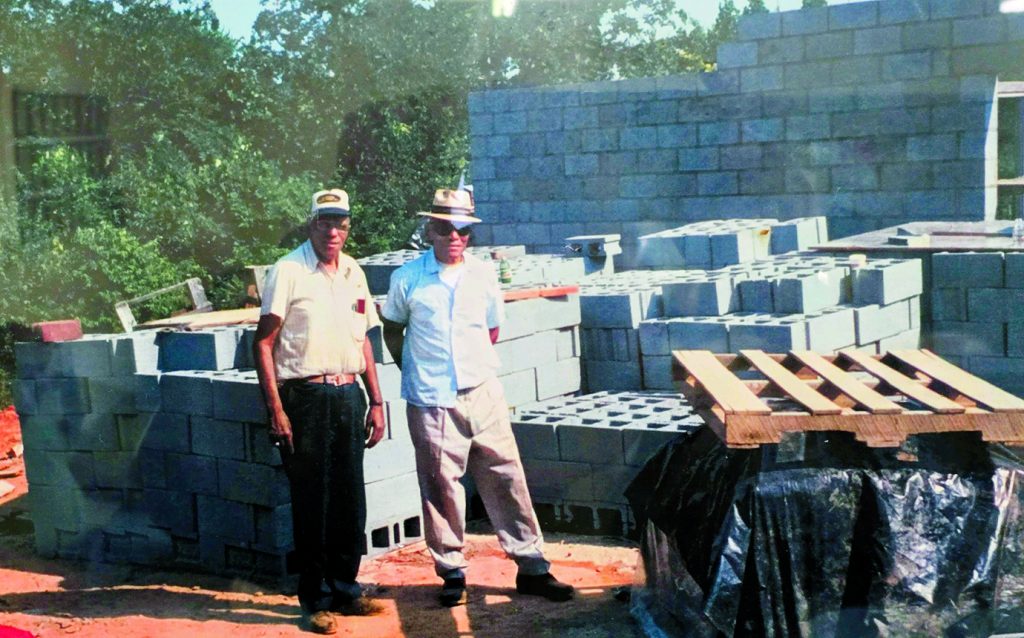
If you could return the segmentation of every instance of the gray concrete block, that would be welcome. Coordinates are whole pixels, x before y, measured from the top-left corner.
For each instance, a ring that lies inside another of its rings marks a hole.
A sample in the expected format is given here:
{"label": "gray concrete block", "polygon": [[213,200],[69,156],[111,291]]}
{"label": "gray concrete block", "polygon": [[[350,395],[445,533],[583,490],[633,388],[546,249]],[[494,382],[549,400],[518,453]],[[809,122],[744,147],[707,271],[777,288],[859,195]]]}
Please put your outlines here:
{"label": "gray concrete block", "polygon": [[558,439],[556,431],[558,424],[567,420],[563,415],[526,413],[518,416],[513,420],[512,427],[521,458],[525,461],[526,459],[543,460],[559,460],[559,454]]}
{"label": "gray concrete block", "polygon": [[1001,388],[1019,396],[1024,394],[1024,358],[1014,358],[986,356],[970,356],[965,368],[970,372]]}
{"label": "gray concrete block", "polygon": [[844,29],[856,29],[872,27],[878,24],[878,9],[881,2],[860,2],[851,4],[828,6],[829,30]]}
{"label": "gray concrete block", "polygon": [[982,322],[1005,323],[1019,318],[1021,305],[1024,300],[1024,289],[990,288],[969,288],[967,292],[967,300],[968,322]]}
{"label": "gray concrete block", "polygon": [[159,349],[156,342],[158,331],[154,330],[141,330],[128,335],[111,338],[112,355],[111,362],[111,373],[116,376],[129,376],[138,373],[154,373],[158,371]]}
{"label": "gray concrete block", "polygon": [[198,526],[201,543],[204,538],[214,537],[244,543],[253,542],[256,536],[255,531],[255,515],[252,505],[212,496],[198,495],[197,500],[197,512]]}
{"label": "gray concrete block", "polygon": [[420,512],[421,503],[419,486],[416,472],[406,474],[365,485],[367,506],[367,524],[402,517]]}
{"label": "gray concrete block", "polygon": [[245,425],[247,445],[246,460],[251,462],[273,466],[279,466],[283,463],[279,450],[271,445],[269,439],[269,426],[265,423],[249,423]]}
{"label": "gray concrete block", "polygon": [[29,379],[33,378],[82,377],[93,375],[102,376],[110,376],[111,372],[110,360],[111,348],[109,341],[103,336],[88,335],[80,340],[52,343],[32,342],[16,343],[14,347],[17,377]]}
{"label": "gray concrete block", "polygon": [[835,308],[821,311],[808,315],[806,319],[807,348],[813,351],[823,353],[831,353],[856,344],[856,331],[855,314],[853,308]]}
{"label": "gray concrete block", "polygon": [[771,254],[780,254],[793,251],[804,250],[821,242],[818,235],[818,218],[812,217],[804,217],[781,222],[771,227]]}
{"label": "gray concrete block", "polygon": [[910,329],[908,304],[906,300],[885,306],[880,306],[876,304],[855,308],[857,336],[857,345],[865,345]]}
{"label": "gray concrete block", "polygon": [[672,317],[691,316],[722,315],[735,311],[738,307],[739,300],[736,295],[733,280],[727,277],[719,277],[705,281],[691,281],[668,283],[662,286],[662,298],[665,314]]}
{"label": "gray concrete block", "polygon": [[265,402],[254,371],[245,373],[238,373],[216,378],[212,381],[212,399],[213,415],[218,419],[233,421],[254,422],[267,422],[268,418]]}
{"label": "gray concrete block", "polygon": [[776,13],[754,13],[740,16],[737,26],[740,40],[750,40],[772,38],[778,37],[782,35],[782,27],[780,14]]}
{"label": "gray concrete block", "polygon": [[670,320],[668,328],[669,332],[669,344],[670,350],[685,349],[700,349],[718,353],[724,353],[729,352],[728,340],[730,319],[726,317],[689,317]]}
{"label": "gray concrete block", "polygon": [[672,368],[673,356],[645,356],[642,358],[643,376],[643,385],[644,389],[653,390],[675,390],[675,385],[672,374]]}
{"label": "gray concrete block", "polygon": [[523,370],[534,368],[557,361],[556,342],[556,331],[547,331],[537,333],[533,335],[495,344],[495,349],[501,362],[499,374],[506,375]]}
{"label": "gray concrete block", "polygon": [[695,424],[685,425],[686,421],[681,421],[678,425],[653,421],[643,421],[626,426],[623,430],[625,461],[628,466],[637,467],[642,467],[664,446],[698,427],[701,422],[700,417],[695,417]]}
{"label": "gray concrete block", "polygon": [[664,355],[669,353],[669,346],[668,319],[660,318],[656,319],[649,319],[640,323],[639,334],[640,350],[642,354],[649,355]]}
{"label": "gray concrete block", "polygon": [[640,297],[636,292],[622,291],[609,291],[605,294],[591,294],[589,290],[580,294],[581,324],[585,327],[605,328],[620,327],[636,328],[644,317],[640,305]]}
{"label": "gray concrete block", "polygon": [[753,279],[739,282],[737,286],[740,299],[739,308],[746,312],[760,312],[771,313],[774,309],[774,288],[777,280],[771,279]]}
{"label": "gray concrete block", "polygon": [[544,501],[569,499],[588,500],[593,493],[593,484],[589,464],[581,463],[523,458],[524,470],[530,494],[535,500]]}
{"label": "gray concrete block", "polygon": [[961,47],[988,44],[996,44],[1004,41],[1007,35],[1007,24],[1005,18],[1000,15],[978,18],[957,19],[952,22],[953,30],[953,40],[954,46]]}
{"label": "gray concrete block", "polygon": [[169,452],[166,455],[166,464],[167,484],[183,492],[211,495],[218,495],[218,487],[217,460],[212,457],[203,457],[195,455]]}
{"label": "gray concrete block", "polygon": [[390,439],[384,439],[372,448],[366,449],[364,455],[364,483],[372,483],[416,471],[415,454],[411,441]]}
{"label": "gray concrete block", "polygon": [[159,366],[161,371],[190,370],[223,370],[236,367],[240,353],[239,345],[242,331],[233,328],[216,328],[192,332],[161,332],[157,340],[160,349]]}
{"label": "gray concrete block", "polygon": [[718,45],[716,56],[716,60],[719,68],[731,68],[749,66],[754,66],[758,64],[758,48],[756,43],[750,42],[743,43],[741,42],[730,42]]}
{"label": "gray concrete block", "polygon": [[996,288],[1002,286],[1004,253],[979,253],[965,252],[963,253],[936,253],[932,255],[932,285],[936,288],[960,288],[981,287]]}
{"label": "gray concrete block", "polygon": [[1018,320],[1008,323],[1007,328],[1007,356],[1012,357],[1024,357],[1024,322]]}
{"label": "gray concrete block", "polygon": [[950,355],[969,356],[975,355],[982,356],[1002,356],[1006,353],[1005,336],[1006,328],[1004,324],[963,322],[943,322],[935,321],[932,327],[932,344],[935,352],[942,356]]}
{"label": "gray concrete block", "polygon": [[282,505],[272,508],[254,507],[255,521],[255,545],[273,549],[288,549],[294,546],[291,505]]}
{"label": "gray concrete block", "polygon": [[18,379],[16,378],[11,381],[11,387],[14,405],[19,415],[33,415],[39,413],[39,407],[36,389],[35,381],[31,379]]}
{"label": "gray concrete block", "polygon": [[245,425],[239,422],[214,419],[198,416],[190,417],[191,449],[192,453],[204,456],[240,460],[246,460],[246,436]]}
{"label": "gray concrete block", "polygon": [[537,391],[537,400],[544,400],[558,396],[578,392],[581,387],[581,361],[577,358],[565,360],[543,365],[536,368]]}
{"label": "gray concrete block", "polygon": [[910,259],[902,261],[884,260],[869,261],[865,267],[854,269],[851,273],[854,304],[877,304],[886,305],[901,300],[922,295],[923,290],[921,261],[917,259]]}
{"label": "gray concrete block", "polygon": [[642,388],[642,373],[640,361],[626,362],[602,361],[594,361],[584,359],[584,366],[586,377],[586,387],[589,392],[608,390],[638,390]]}
{"label": "gray concrete block", "polygon": [[217,461],[218,493],[223,499],[267,507],[274,507],[291,502],[289,485],[283,469],[262,464],[241,462],[220,458]]}
{"label": "gray concrete block", "polygon": [[756,256],[755,238],[753,230],[748,229],[740,229],[731,233],[714,234],[710,236],[712,267],[717,269],[730,265],[748,262],[754,260]]}
{"label": "gray concrete block", "polygon": [[62,418],[54,416],[39,416],[19,413],[22,441],[26,449],[45,451],[65,451],[70,450],[67,437],[67,429]]}
{"label": "gray concrete block", "polygon": [[920,328],[918,327],[900,333],[896,335],[879,340],[878,345],[878,353],[883,354],[890,351],[908,349],[917,349],[921,347],[921,339]]}
{"label": "gray concrete block", "polygon": [[537,389],[535,369],[531,368],[499,377],[505,392],[506,401],[511,408],[533,403],[537,401]]}
{"label": "gray concrete block", "polygon": [[34,382],[34,388],[37,414],[63,415],[70,414],[85,414],[90,412],[92,408],[89,395],[88,382],[87,378],[37,378]]}
{"label": "gray concrete block", "polygon": [[826,6],[796,11],[786,11],[781,13],[783,33],[788,36],[821,33],[828,30],[828,14]]}
{"label": "gray concrete block", "polygon": [[134,452],[136,456],[139,469],[140,479],[144,488],[168,489],[166,466],[166,453],[162,451],[142,448]]}
{"label": "gray concrete block", "polygon": [[818,271],[804,275],[782,276],[776,280],[774,294],[775,312],[784,314],[805,313],[813,312],[838,305],[849,300],[849,273],[846,267]]}
{"label": "gray concrete block", "polygon": [[68,449],[83,451],[111,451],[118,450],[120,446],[118,431],[114,417],[109,414],[94,413],[82,415],[70,414],[59,418],[59,427],[64,429],[68,444]]}
{"label": "gray concrete block", "polygon": [[880,22],[883,24],[900,24],[918,21],[923,21],[928,19],[929,11],[928,0],[906,0],[899,2],[883,2],[879,3]]}
{"label": "gray concrete block", "polygon": [[162,399],[159,382],[160,376],[157,372],[156,374],[138,374],[133,377],[135,389],[135,408],[137,412],[158,412],[162,410]]}
{"label": "gray concrete block", "polygon": [[744,349],[759,349],[768,352],[787,352],[791,350],[803,348],[807,341],[805,322],[800,318],[766,316],[766,318],[734,323],[729,326],[729,350],[734,353]]}

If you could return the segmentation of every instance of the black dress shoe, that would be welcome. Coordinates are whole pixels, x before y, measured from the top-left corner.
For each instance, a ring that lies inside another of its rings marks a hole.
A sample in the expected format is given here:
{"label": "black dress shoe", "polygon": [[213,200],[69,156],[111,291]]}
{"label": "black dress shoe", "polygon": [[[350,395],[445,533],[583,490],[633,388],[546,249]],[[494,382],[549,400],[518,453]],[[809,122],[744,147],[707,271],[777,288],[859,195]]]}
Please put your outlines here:
{"label": "black dress shoe", "polygon": [[465,604],[468,598],[466,590],[465,577],[452,577],[450,578],[445,578],[440,592],[439,599],[442,606],[449,607]]}
{"label": "black dress shoe", "polygon": [[537,575],[529,575],[519,574],[516,578],[516,588],[518,593],[526,595],[534,595],[541,596],[549,600],[561,602],[571,600],[574,595],[574,588],[570,585],[561,582],[549,573]]}

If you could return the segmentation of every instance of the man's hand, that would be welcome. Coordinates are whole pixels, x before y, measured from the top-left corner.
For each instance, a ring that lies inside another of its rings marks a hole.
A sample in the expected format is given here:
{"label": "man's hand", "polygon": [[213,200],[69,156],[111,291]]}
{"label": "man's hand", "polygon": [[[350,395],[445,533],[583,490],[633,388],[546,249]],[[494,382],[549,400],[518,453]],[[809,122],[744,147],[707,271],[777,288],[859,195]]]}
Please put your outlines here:
{"label": "man's hand", "polygon": [[366,448],[372,448],[383,439],[385,428],[384,414],[382,405],[371,405],[367,413],[365,426],[366,440]]}
{"label": "man's hand", "polygon": [[272,445],[280,448],[282,452],[286,452],[290,454],[294,453],[294,449],[291,423],[288,417],[282,409],[271,414],[270,433],[269,434]]}

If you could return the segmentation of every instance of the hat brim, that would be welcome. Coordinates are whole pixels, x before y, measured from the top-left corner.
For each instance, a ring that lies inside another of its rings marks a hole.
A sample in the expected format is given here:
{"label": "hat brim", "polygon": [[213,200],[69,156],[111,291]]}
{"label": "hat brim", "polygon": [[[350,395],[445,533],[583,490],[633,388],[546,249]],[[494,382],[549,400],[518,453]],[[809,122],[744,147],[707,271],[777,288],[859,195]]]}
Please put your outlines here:
{"label": "hat brim", "polygon": [[482,220],[474,216],[464,214],[428,212],[418,212],[417,215],[450,222],[457,229],[481,222]]}
{"label": "hat brim", "polygon": [[347,209],[338,207],[321,207],[312,213],[313,216],[329,215],[344,216],[350,216],[351,212]]}

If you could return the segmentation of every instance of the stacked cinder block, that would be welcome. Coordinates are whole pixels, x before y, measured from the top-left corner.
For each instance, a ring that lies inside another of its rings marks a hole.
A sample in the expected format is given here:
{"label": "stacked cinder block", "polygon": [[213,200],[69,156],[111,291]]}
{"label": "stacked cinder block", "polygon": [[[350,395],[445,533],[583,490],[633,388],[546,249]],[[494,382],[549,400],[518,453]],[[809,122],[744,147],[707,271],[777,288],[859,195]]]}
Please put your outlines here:
{"label": "stacked cinder block", "polygon": [[1024,252],[940,252],[931,256],[932,284],[931,291],[932,345],[936,353],[965,369],[1016,394],[1024,394],[1024,262]]}
{"label": "stacked cinder block", "polygon": [[671,393],[634,392],[598,393],[542,403],[519,412],[514,419],[513,427],[533,501],[543,527],[548,530],[625,535],[632,533],[635,524],[623,493],[638,471],[659,448],[680,435],[692,431],[703,423],[681,396]]}
{"label": "stacked cinder block", "polygon": [[[17,343],[16,406],[21,417],[37,548],[41,554],[146,564],[176,563],[219,572],[282,576],[286,570],[286,557],[292,546],[289,491],[278,451],[268,445],[266,412],[254,370],[237,368],[251,365],[251,328],[219,328],[192,332],[141,331],[128,335],[93,335],[66,343]],[[366,455],[366,486],[368,497],[367,547],[372,555],[421,537],[420,508],[413,456],[397,382],[386,381],[388,437]]]}
{"label": "stacked cinder block", "polygon": [[[422,255],[423,251],[408,249],[403,249],[384,253],[380,253],[358,259],[357,261],[365,273],[371,293],[378,295],[388,293],[391,273],[406,263],[413,260]],[[502,246],[471,246],[467,248],[468,252],[481,259],[490,260],[494,254],[509,258],[525,256],[525,247],[521,245],[504,245]]]}
{"label": "stacked cinder block", "polygon": [[642,355],[643,388],[672,390],[671,351],[682,349],[702,349],[720,353],[751,349],[778,352],[807,349],[828,353],[853,347],[875,353],[894,349],[919,347],[922,277],[919,260],[874,260],[859,268],[852,268],[841,258],[799,254],[702,273],[703,278],[663,285],[662,299],[666,317],[643,320],[639,326],[639,342]]}

